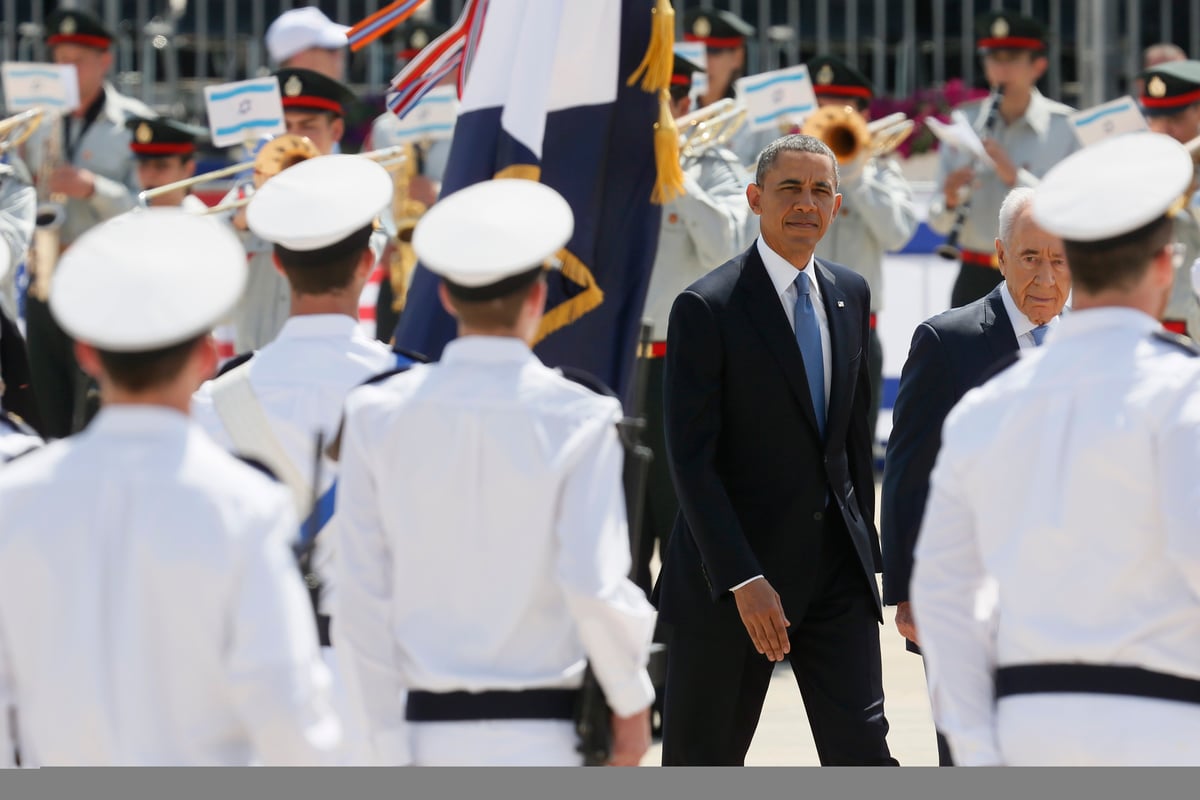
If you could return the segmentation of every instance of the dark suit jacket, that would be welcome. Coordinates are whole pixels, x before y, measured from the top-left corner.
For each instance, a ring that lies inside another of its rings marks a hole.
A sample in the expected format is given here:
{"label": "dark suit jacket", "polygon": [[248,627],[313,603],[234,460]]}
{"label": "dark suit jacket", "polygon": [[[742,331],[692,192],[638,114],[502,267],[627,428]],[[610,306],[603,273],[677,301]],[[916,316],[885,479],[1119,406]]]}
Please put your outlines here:
{"label": "dark suit jacket", "polygon": [[669,540],[655,597],[664,623],[701,622],[718,607],[735,608],[730,588],[762,573],[783,598],[785,611],[797,623],[817,574],[827,497],[846,525],[879,612],[875,575],[881,564],[874,518],[874,482],[867,414],[870,397],[867,358],[870,293],[864,278],[843,266],[817,260],[816,275],[829,322],[832,350],[832,373],[825,442],[819,436],[800,349],[756,245],[698,280],[676,299],[670,316],[664,383],[667,455],[681,508]]}
{"label": "dark suit jacket", "polygon": [[914,549],[926,505],[931,473],[940,447],[942,426],[948,413],[967,392],[992,376],[995,363],[1018,352],[1018,344],[998,287],[984,297],[968,305],[942,313],[921,324],[914,333],[908,357],[902,371],[885,462],[881,503],[884,602],[889,605],[908,601]]}

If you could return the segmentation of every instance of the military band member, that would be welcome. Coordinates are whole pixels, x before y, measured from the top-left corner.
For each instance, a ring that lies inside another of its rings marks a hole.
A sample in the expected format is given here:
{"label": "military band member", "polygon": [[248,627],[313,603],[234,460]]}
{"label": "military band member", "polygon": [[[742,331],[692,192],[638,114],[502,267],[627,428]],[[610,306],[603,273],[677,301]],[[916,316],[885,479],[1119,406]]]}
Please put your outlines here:
{"label": "military band member", "polygon": [[[745,196],[746,188],[753,179],[730,150],[714,145],[703,149],[696,158],[685,157],[684,195],[664,205],[657,252],[651,275],[643,317],[650,319],[654,326],[652,348],[641,356],[648,359],[646,393],[647,443],[657,455],[651,463],[641,544],[644,553],[637,562],[642,570],[634,579],[648,594],[651,587],[649,569],[655,541],[665,544],[679,508],[665,455],[665,434],[663,428],[663,358],[666,348],[667,323],[673,302],[680,291],[748,246],[758,234],[758,218],[751,212]],[[689,113],[693,74],[701,70],[687,60],[675,55],[671,89],[671,111],[676,118]]]}
{"label": "military band member", "polygon": [[0,307],[14,320],[18,315],[16,279],[19,266],[25,261],[34,229],[38,200],[28,172],[22,161],[8,154],[0,155]]}
{"label": "military band member", "polygon": [[547,290],[542,267],[569,239],[574,223],[568,203],[548,186],[525,180],[496,180],[473,185],[440,200],[417,225],[413,244],[423,264],[443,279],[439,297],[459,322],[460,338],[447,345],[443,359],[353,391],[347,401],[339,492],[335,650],[348,666],[380,762],[438,765],[579,765],[573,710],[588,661],[613,712],[613,764],[636,765],[649,746],[649,705],[655,695],[645,668],[655,613],[629,579],[630,551],[621,479],[623,456],[615,425],[622,413],[618,403],[566,379],[543,365],[528,347],[541,319]]}
{"label": "military band member", "polygon": [[1150,132],[1126,134],[1089,146],[1050,171],[1034,192],[1033,219],[1050,234],[1062,237],[1073,278],[1072,312],[1062,318],[1045,343],[966,396],[948,416],[916,553],[911,599],[926,661],[935,721],[948,738],[957,763],[968,765],[1200,765],[1200,603],[1199,507],[1195,480],[1200,454],[1200,352],[1191,341],[1160,328],[1174,278],[1171,210],[1183,200],[1194,170],[1186,149],[1168,137]]}
{"label": "military band member", "polygon": [[16,744],[24,766],[328,764],[340,741],[340,727],[328,701],[328,672],[321,660],[307,599],[287,543],[298,525],[286,490],[261,472],[223,452],[187,415],[189,397],[217,362],[209,329],[236,302],[245,280],[245,255],[234,235],[212,221],[174,209],[151,209],[107,222],[80,238],[59,264],[49,305],[75,344],[81,364],[99,380],[103,408],[87,430],[9,463],[0,474],[0,649],[0,706],[16,707],[16,731],[0,718],[0,759],[8,760]]}
{"label": "military band member", "polygon": [[[868,358],[872,397],[868,421],[869,430],[874,438],[881,399],[883,351],[876,327],[878,314],[882,309],[884,293],[883,261],[885,252],[898,249],[907,243],[917,228],[918,220],[912,189],[895,159],[885,155],[875,156],[868,147],[863,149],[853,162],[842,166],[839,187],[843,200],[835,222],[816,250],[819,256],[850,267],[865,277],[871,290],[870,347]],[[861,72],[834,56],[812,59],[807,64],[819,106],[850,106],[869,122],[869,105],[875,94],[870,81]]]}
{"label": "military band member", "polygon": [[[391,178],[383,167],[360,156],[336,155],[300,163],[267,182],[255,195],[246,212],[251,231],[272,244],[275,263],[284,271],[291,289],[291,314],[277,337],[249,358],[230,363],[220,377],[203,385],[193,398],[192,410],[198,424],[230,450],[265,462],[292,490],[299,518],[307,520],[293,533],[299,540],[314,541],[313,564],[321,580],[314,592],[319,634],[327,662],[332,669],[329,610],[332,604],[334,537],[324,531],[333,507],[336,464],[324,458],[320,476],[314,476],[314,436],[320,431],[325,442],[332,442],[338,429],[346,393],[369,377],[394,367],[397,358],[382,344],[360,333],[357,326],[358,298],[376,260],[369,247],[373,222],[391,201]],[[335,695],[347,735],[347,761],[358,763],[365,758],[340,680],[335,680]],[[313,498],[329,495],[328,512],[313,507]]]}
{"label": "military band member", "polygon": [[[280,85],[287,133],[309,138],[321,155],[331,154],[345,132],[344,117],[347,111],[357,100],[348,87],[331,78],[307,69],[291,68],[280,70],[276,75]],[[243,243],[250,257],[250,271],[245,296],[234,312],[235,346],[239,354],[255,350],[269,342],[278,334],[288,316],[291,302],[291,291],[286,280],[273,265],[273,246],[250,234],[243,236]],[[240,225],[239,218],[235,216],[235,225]]]}
{"label": "military band member", "polygon": [[964,214],[958,240],[962,251],[960,271],[952,290],[951,305],[956,308],[983,297],[1002,281],[993,248],[996,221],[1003,198],[1017,185],[1033,186],[1046,171],[1079,147],[1068,116],[1074,109],[1044,97],[1035,86],[1047,68],[1047,34],[1042,24],[1030,17],[995,11],[981,20],[977,43],[989,87],[1004,87],[996,114],[992,112],[996,96],[966,104],[961,109],[980,135],[993,167],[977,163],[970,154],[946,147],[940,149],[938,179],[941,189],[930,205],[929,226],[942,235],[952,232],[961,210]]}
{"label": "military band member", "polygon": [[[1200,135],[1200,61],[1180,60],[1163,63],[1148,70],[1143,75],[1143,92],[1139,103],[1152,131],[1165,134],[1184,144]],[[1176,279],[1163,324],[1174,333],[1200,337],[1200,305],[1191,289],[1189,273],[1192,264],[1200,254],[1200,224],[1190,202],[1176,213],[1174,230],[1179,249],[1176,255]]]}
{"label": "military band member", "polygon": [[[126,121],[134,116],[149,117],[155,114],[141,102],[119,94],[105,78],[112,66],[114,35],[96,17],[82,10],[58,11],[47,20],[46,42],[56,63],[75,65],[78,75],[80,107],[62,120],[60,164],[49,176],[48,192],[66,196],[64,221],[58,233],[60,247],[67,248],[88,229],[133,207],[138,188]],[[53,319],[40,295],[48,288],[33,283],[26,305],[27,332],[33,376],[47,436],[60,437],[80,429],[95,410],[88,398],[89,383],[77,366],[70,342]],[[49,125],[44,125],[23,145],[30,172],[37,175],[43,164]]]}
{"label": "military band member", "polygon": [[350,27],[334,23],[316,5],[287,10],[274,20],[266,31],[265,41],[270,58],[280,69],[297,68],[312,70],[337,81],[345,81],[346,51],[348,44],[346,34]]}
{"label": "military band member", "polygon": [[[196,141],[207,136],[204,130],[167,118],[133,118],[126,123],[132,133],[130,148],[135,157],[138,182],[143,190],[150,190],[189,179],[195,175],[196,165]],[[152,198],[148,204],[152,206],[177,206],[193,213],[204,213],[208,207],[185,187]]]}

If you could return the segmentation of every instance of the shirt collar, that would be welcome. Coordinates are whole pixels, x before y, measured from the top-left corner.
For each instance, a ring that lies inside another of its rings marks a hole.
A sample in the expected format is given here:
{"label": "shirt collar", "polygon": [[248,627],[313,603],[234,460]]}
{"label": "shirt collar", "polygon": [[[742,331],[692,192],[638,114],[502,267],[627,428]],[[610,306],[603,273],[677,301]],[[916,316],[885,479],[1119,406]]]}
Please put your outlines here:
{"label": "shirt collar", "polygon": [[[1006,282],[1002,281],[1000,285],[1000,292],[1005,309],[1008,314],[1016,338],[1019,338],[1033,330],[1037,326],[1018,308]],[[1058,324],[1061,314],[1052,318],[1045,324],[1052,328]]]}
{"label": "shirt collar", "polygon": [[[793,265],[769,247],[760,235],[757,241],[757,249],[778,296],[782,296],[795,282],[798,271]],[[809,260],[803,272],[810,278],[811,295],[821,298],[819,283],[816,278],[815,259],[815,253]]]}
{"label": "shirt collar", "polygon": [[1051,118],[1049,102],[1035,86],[1032,90],[1030,100],[1023,117],[1032,129],[1040,135],[1044,135],[1049,129]]}
{"label": "shirt collar", "polygon": [[1141,335],[1148,335],[1162,330],[1162,325],[1158,320],[1142,311],[1126,307],[1101,307],[1074,311],[1062,318],[1061,323],[1055,331],[1055,341],[1061,341],[1074,337],[1081,337],[1105,330],[1124,330]]}
{"label": "shirt collar", "polygon": [[345,314],[313,314],[288,317],[275,340],[318,338],[327,338],[350,339],[357,330],[357,320]]}
{"label": "shirt collar", "polygon": [[493,363],[518,363],[537,360],[529,346],[523,341],[515,337],[470,335],[458,338],[448,343],[443,350],[441,363],[448,364]]}

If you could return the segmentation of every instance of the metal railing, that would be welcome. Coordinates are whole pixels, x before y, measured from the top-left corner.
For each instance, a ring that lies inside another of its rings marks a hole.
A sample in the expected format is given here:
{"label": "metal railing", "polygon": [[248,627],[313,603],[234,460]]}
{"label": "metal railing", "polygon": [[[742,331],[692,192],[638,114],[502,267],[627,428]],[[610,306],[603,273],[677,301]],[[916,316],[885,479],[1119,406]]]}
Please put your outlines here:
{"label": "metal railing", "polygon": [[[981,86],[982,76],[974,45],[976,17],[998,7],[1035,15],[1048,23],[1052,32],[1048,71],[1042,83],[1045,93],[1077,106],[1088,106],[1123,93],[1139,69],[1144,47],[1159,41],[1173,41],[1194,56],[1200,56],[1200,0],[675,0],[680,34],[684,13],[691,8],[722,8],[737,13],[757,28],[748,46],[748,71],[753,72],[799,63],[818,54],[836,54],[855,64],[874,80],[879,94],[900,97],[959,78],[969,85]],[[207,83],[236,80],[266,73],[270,67],[263,43],[264,30],[279,13],[299,5],[317,5],[336,21],[351,24],[376,10],[388,0],[325,0],[318,2],[271,0],[63,0],[57,5],[87,8],[99,14],[117,33],[115,78],[122,89],[165,111],[197,117],[202,114],[201,87]],[[47,3],[42,0],[0,0],[0,58],[7,60],[42,60],[47,57],[41,34]],[[380,40],[348,58],[348,78],[363,96],[381,96],[396,67],[392,43]],[[450,23],[462,9],[463,0],[430,0],[420,13]],[[181,13],[170,13],[171,6],[182,7]]]}

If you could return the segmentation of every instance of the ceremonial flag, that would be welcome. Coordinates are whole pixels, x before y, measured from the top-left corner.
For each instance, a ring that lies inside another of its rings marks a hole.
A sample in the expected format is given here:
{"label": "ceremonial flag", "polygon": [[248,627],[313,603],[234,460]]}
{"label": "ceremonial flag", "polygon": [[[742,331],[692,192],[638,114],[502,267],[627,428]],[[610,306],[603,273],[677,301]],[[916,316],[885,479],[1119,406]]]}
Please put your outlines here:
{"label": "ceremonial flag", "polygon": [[[467,79],[441,194],[495,177],[538,179],[565,196],[575,213],[575,233],[559,256],[563,268],[549,275],[550,295],[535,352],[549,366],[571,366],[591,373],[623,394],[636,357],[637,336],[660,225],[660,208],[650,203],[656,180],[654,125],[659,118],[658,97],[626,82],[648,51],[654,0],[490,0]],[[438,278],[418,265],[396,335],[396,346],[439,358],[444,345],[456,336],[455,321],[443,311],[437,296]]]}

